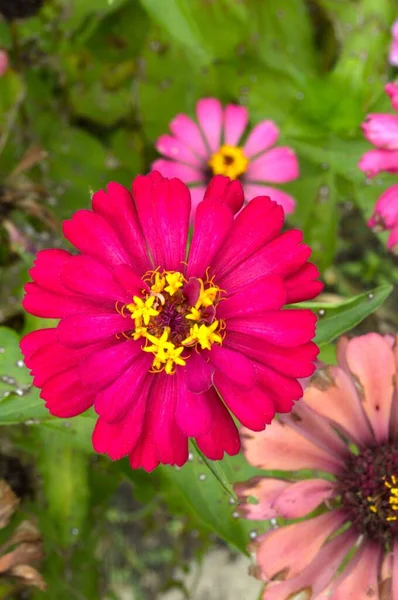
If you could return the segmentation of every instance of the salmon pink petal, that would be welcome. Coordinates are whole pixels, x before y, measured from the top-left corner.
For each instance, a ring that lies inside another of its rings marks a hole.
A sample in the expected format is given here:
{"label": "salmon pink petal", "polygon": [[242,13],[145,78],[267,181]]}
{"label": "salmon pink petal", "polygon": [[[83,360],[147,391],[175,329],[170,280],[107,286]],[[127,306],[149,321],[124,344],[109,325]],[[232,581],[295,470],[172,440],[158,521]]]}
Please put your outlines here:
{"label": "salmon pink petal", "polygon": [[[234,488],[239,500],[237,510],[240,515],[246,519],[253,520],[266,520],[279,517],[274,504],[279,495],[291,485],[290,481],[268,477],[254,477],[246,482],[235,484]],[[250,501],[254,498],[257,502]]]}
{"label": "salmon pink petal", "polygon": [[70,294],[61,281],[60,276],[63,269],[73,257],[66,251],[59,249],[47,249],[45,250],[39,251],[35,258],[34,265],[29,271],[31,277],[40,287],[58,294]]}
{"label": "salmon pink petal", "polygon": [[223,122],[223,111],[220,101],[214,98],[205,98],[198,101],[196,107],[196,113],[199,123],[201,129],[207,142],[211,152],[216,152],[220,146],[221,138],[221,133]]}
{"label": "salmon pink petal", "polygon": [[350,340],[346,349],[346,359],[349,370],[354,375],[362,407],[370,421],[377,441],[381,443],[388,439],[389,431],[389,420],[391,411],[394,388],[393,381],[396,371],[394,356],[392,349],[380,334],[373,333]]}
{"label": "salmon pink petal", "polygon": [[156,266],[161,266],[168,269],[180,270],[185,257],[191,205],[189,189],[182,182],[176,179],[160,181],[153,183],[148,176],[138,176],[133,183],[133,194],[137,205],[138,215],[148,243],[151,255]]}
{"label": "salmon pink petal", "polygon": [[357,600],[369,600],[369,598],[378,598],[378,592],[379,586],[378,579],[380,560],[380,547],[370,542],[364,542],[348,565],[337,579],[335,583],[331,585],[330,598],[333,600],[346,600],[351,598]]}
{"label": "salmon pink petal", "polygon": [[211,387],[215,368],[208,361],[203,359],[203,353],[198,353],[193,351],[186,364],[186,368],[187,386],[188,390],[196,394],[206,392]]}
{"label": "salmon pink petal", "polygon": [[258,540],[257,561],[261,564],[262,572],[267,579],[271,579],[282,572],[287,579],[292,579],[301,573],[313,560],[329,536],[340,528],[346,520],[346,516],[343,511],[334,510],[308,520],[286,526],[266,533]]}
{"label": "salmon pink petal", "polygon": [[248,112],[246,108],[238,105],[230,104],[225,107],[224,114],[224,143],[228,145],[237,146],[246,128],[248,121]]}
{"label": "salmon pink petal", "polygon": [[272,402],[266,394],[258,388],[254,388],[247,392],[241,390],[234,385],[229,378],[217,371],[214,377],[214,384],[217,390],[224,402],[231,412],[244,425],[254,431],[262,431],[266,424],[270,423],[275,413],[275,410]]}
{"label": "salmon pink petal", "polygon": [[229,330],[263,339],[278,346],[287,347],[292,347],[304,344],[309,341],[315,336],[316,316],[312,311],[305,309],[293,309],[289,310],[266,312],[262,315],[254,316],[250,315],[245,318],[232,318],[227,321],[227,330]]}
{"label": "salmon pink petal", "polygon": [[247,183],[245,186],[245,194],[247,201],[258,196],[266,196],[268,197],[282,208],[285,214],[290,214],[294,212],[296,205],[296,201],[291,195],[284,191],[273,187],[257,184]]}
{"label": "salmon pink petal", "polygon": [[[233,227],[226,241],[215,258],[213,269],[214,273],[220,278],[234,269],[236,265],[244,261],[259,250],[266,244],[275,238],[280,232],[282,228],[284,220],[283,211],[273,202],[265,197],[259,197],[253,199],[239,214],[236,219]],[[259,223],[263,223],[264,226],[259,227]]]}
{"label": "salmon pink petal", "polygon": [[232,181],[228,177],[221,175],[215,175],[210,181],[206,189],[204,196],[204,200],[217,200],[229,206],[234,214],[238,212],[242,208],[244,201],[244,197],[242,184],[238,180]]}
{"label": "salmon pink petal", "polygon": [[221,372],[224,376],[228,377],[231,384],[236,385],[239,389],[246,390],[250,390],[255,386],[256,374],[253,362],[248,359],[245,355],[227,348],[214,345],[211,350],[207,354],[209,361],[213,364],[216,369],[216,373]]}
{"label": "salmon pink petal", "polygon": [[398,597],[398,541],[394,541],[393,552],[393,565],[392,570],[393,574],[392,587],[393,600],[396,600]]}
{"label": "salmon pink petal", "polygon": [[213,388],[211,388],[205,393],[208,404],[212,412],[212,422],[213,426],[209,432],[196,437],[196,441],[200,450],[211,460],[222,460],[224,452],[232,456],[237,454],[240,449],[240,440],[239,433],[231,416]]}
{"label": "salmon pink petal", "polygon": [[205,393],[193,393],[189,391],[179,396],[176,408],[176,421],[183,434],[190,437],[200,436],[209,433],[213,423],[212,422],[213,412],[209,402],[209,396]]}
{"label": "salmon pink petal", "polygon": [[200,168],[202,167],[203,161],[182,141],[170,135],[161,135],[158,139],[155,146],[159,153],[173,160],[182,162]]}
{"label": "salmon pink petal", "polygon": [[225,345],[241,352],[284,375],[303,378],[312,375],[315,369],[314,362],[319,352],[318,347],[312,342],[291,348],[285,348],[268,343],[259,338],[254,337],[232,331],[228,331],[228,335],[225,340]]}
{"label": "salmon pink petal", "polygon": [[24,336],[21,341],[20,344],[21,351],[24,357],[26,366],[29,368],[29,360],[32,355],[38,350],[42,347],[55,343],[57,340],[57,328],[49,328],[47,329],[40,329],[32,332]]}
{"label": "salmon pink petal", "polygon": [[121,422],[129,411],[129,407],[140,402],[145,387],[147,378],[152,376],[148,373],[152,362],[151,357],[141,352],[137,358],[132,360],[130,366],[118,374],[114,373],[113,381],[104,389],[97,394],[94,406],[96,412],[108,423]]}
{"label": "salmon pink petal", "polygon": [[82,362],[79,368],[79,373],[82,383],[86,386],[98,391],[112,383],[117,376],[121,375],[142,353],[140,340],[119,340],[111,340],[111,344],[97,348]]}
{"label": "salmon pink petal", "polygon": [[105,312],[111,308],[105,304],[97,304],[84,298],[73,295],[57,294],[40,287],[35,283],[28,283],[24,285],[25,295],[22,305],[26,311],[36,316],[44,318],[53,318],[57,319],[76,314]]}
{"label": "salmon pink petal", "polygon": [[119,240],[114,230],[104,218],[100,215],[87,210],[80,210],[73,214],[71,219],[63,222],[63,233],[67,240],[72,244],[81,252],[108,264],[113,266],[129,262],[127,253],[123,245]]}
{"label": "salmon pink petal", "polygon": [[[331,497],[334,491],[333,484],[323,479],[310,479],[297,482],[292,482],[269,478],[255,478],[244,484],[239,484],[234,488],[241,501],[237,511],[246,518],[256,520],[262,520],[280,517],[287,519],[296,519],[304,517],[314,511],[318,506]],[[257,505],[246,501],[250,497],[257,498]]]}
{"label": "salmon pink petal", "polygon": [[115,340],[116,335],[131,328],[130,321],[118,314],[104,314],[100,315],[84,314],[77,314],[64,318],[58,325],[58,334],[60,343],[71,348],[78,348],[104,340],[110,341]]}
{"label": "salmon pink petal", "polygon": [[295,272],[305,264],[311,253],[311,249],[302,243],[302,233],[297,230],[291,230],[279,236],[259,250],[241,262],[239,261],[233,270],[218,279],[219,285],[230,293],[237,291],[241,288],[253,283],[261,277],[268,275],[275,274],[287,277]]}
{"label": "salmon pink petal", "polygon": [[129,265],[119,265],[113,268],[113,273],[115,281],[117,281],[122,288],[128,292],[130,301],[132,296],[141,294],[142,290],[148,290],[147,284],[143,281],[141,276]]}
{"label": "salmon pink petal", "polygon": [[93,195],[92,201],[93,211],[101,216],[112,226],[135,268],[145,272],[152,265],[148,255],[146,243],[143,234],[138,218],[136,208],[130,191],[118,183],[112,182],[107,185],[106,192],[101,190]]}
{"label": "salmon pink petal", "polygon": [[373,437],[369,425],[362,409],[360,400],[351,378],[339,367],[329,366],[317,370],[305,392],[305,404],[330,421],[347,435],[352,440],[357,443],[362,444],[371,442]]}
{"label": "salmon pink petal", "polygon": [[281,277],[277,275],[270,275],[258,280],[255,285],[251,286],[246,289],[242,289],[233,295],[229,296],[221,303],[217,309],[217,317],[224,319],[242,317],[264,313],[265,311],[281,309],[286,302],[286,291]]}
{"label": "salmon pink petal", "polygon": [[298,432],[286,424],[278,421],[274,421],[264,432],[254,435],[247,429],[242,431],[245,457],[252,466],[266,470],[275,469],[287,471],[305,469],[314,469],[338,474],[344,465],[336,456],[315,445]]}
{"label": "salmon pink petal", "polygon": [[92,439],[94,450],[100,453],[108,454],[112,460],[118,460],[129,454],[138,443],[143,430],[145,414],[151,382],[151,378],[147,377],[140,389],[140,393],[134,397],[130,396],[132,400],[131,406],[124,418],[120,422],[114,423],[108,423],[103,417],[99,417],[94,430]]}
{"label": "salmon pink petal", "polygon": [[248,138],[243,147],[244,154],[248,158],[252,158],[253,156],[263,152],[275,144],[279,136],[279,129],[273,121],[266,120],[259,123],[253,128],[248,137]]}
{"label": "salmon pink petal", "polygon": [[152,167],[155,170],[160,172],[164,176],[170,178],[177,178],[186,184],[193,183],[198,183],[205,182],[205,178],[204,171],[195,167],[190,166],[180,162],[162,159],[158,159],[153,162]]}
{"label": "salmon pink petal", "polygon": [[295,152],[290,147],[276,147],[262,154],[257,158],[249,163],[246,175],[248,182],[257,181],[259,182],[264,181],[272,183],[285,183],[296,179],[299,175],[299,166]]}
{"label": "salmon pink petal", "polygon": [[174,136],[192,149],[197,154],[207,161],[209,157],[209,152],[204,142],[203,137],[197,124],[185,114],[178,114],[170,123],[170,129]]}
{"label": "salmon pink petal", "polygon": [[61,280],[67,289],[77,294],[81,294],[95,301],[97,299],[108,301],[113,308],[116,301],[128,303],[132,298],[114,281],[112,270],[92,257],[83,255],[77,256],[73,256],[63,268],[61,274]]}
{"label": "salmon pink petal", "polygon": [[176,465],[180,466],[185,463],[188,457],[188,441],[186,436],[182,433],[177,424],[175,418],[177,405],[179,404],[181,397],[187,393],[187,389],[184,374],[178,369],[172,377],[162,373],[157,374],[151,392],[151,405],[149,411],[149,416],[148,429],[151,433],[151,438],[156,450],[159,460],[164,464]]}
{"label": "salmon pink petal", "polygon": [[[274,581],[266,585],[266,589],[262,597],[265,600],[301,600],[301,598],[309,598],[308,593],[315,600],[321,599],[320,593],[324,590],[336,573],[348,553],[354,544],[356,536],[351,528],[325,543],[309,566],[304,569],[297,577],[281,582]],[[259,566],[262,572],[261,562]]]}
{"label": "salmon pink petal", "polygon": [[330,426],[330,422],[324,419],[307,405],[305,401],[305,393],[304,396],[304,401],[297,404],[293,414],[281,415],[280,419],[282,423],[288,424],[291,428],[295,430],[313,444],[341,459],[343,463],[350,455],[349,450],[346,444],[336,432],[334,428]]}
{"label": "salmon pink petal", "polygon": [[199,204],[196,211],[193,236],[189,252],[187,272],[186,277],[196,276],[202,278],[224,240],[233,226],[233,214],[228,206],[215,200],[211,201],[209,200]]}
{"label": "salmon pink petal", "polygon": [[323,289],[323,283],[318,280],[320,274],[318,269],[313,263],[306,263],[294,274],[285,279],[285,285],[287,289],[287,304],[294,303],[315,298]]}

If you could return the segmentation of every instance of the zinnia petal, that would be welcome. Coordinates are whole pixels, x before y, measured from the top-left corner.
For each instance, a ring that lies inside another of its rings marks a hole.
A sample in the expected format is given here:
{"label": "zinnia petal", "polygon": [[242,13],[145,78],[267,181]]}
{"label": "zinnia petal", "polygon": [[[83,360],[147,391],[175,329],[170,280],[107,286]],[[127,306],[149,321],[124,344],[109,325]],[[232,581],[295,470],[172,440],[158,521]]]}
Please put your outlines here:
{"label": "zinnia petal", "polygon": [[199,100],[196,106],[196,112],[200,127],[211,151],[212,152],[216,152],[220,144],[223,119],[223,110],[220,102],[214,98],[205,98],[200,100]]}

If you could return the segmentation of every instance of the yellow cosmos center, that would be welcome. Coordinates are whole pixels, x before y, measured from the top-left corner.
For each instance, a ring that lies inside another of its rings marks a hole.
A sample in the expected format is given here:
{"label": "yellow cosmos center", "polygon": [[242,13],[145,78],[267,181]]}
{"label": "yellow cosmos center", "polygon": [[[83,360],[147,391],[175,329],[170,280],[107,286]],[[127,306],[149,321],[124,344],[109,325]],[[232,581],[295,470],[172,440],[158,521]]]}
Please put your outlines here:
{"label": "yellow cosmos center", "polygon": [[244,153],[242,148],[229,145],[222,145],[218,151],[212,155],[208,163],[214,175],[222,175],[227,176],[231,179],[237,179],[246,172],[249,162]]}
{"label": "yellow cosmos center", "polygon": [[187,281],[182,273],[177,271],[163,271],[157,270],[146,273],[144,280],[149,288],[142,291],[142,296],[134,296],[132,302],[121,307],[116,304],[116,310],[124,316],[129,312],[134,325],[129,336],[136,340],[143,338],[142,351],[153,354],[152,371],[159,372],[164,370],[166,374],[174,375],[177,365],[184,366],[193,350],[210,350],[213,344],[222,345],[225,326],[224,321],[216,319],[216,306],[222,299],[222,290],[210,279],[191,278]]}

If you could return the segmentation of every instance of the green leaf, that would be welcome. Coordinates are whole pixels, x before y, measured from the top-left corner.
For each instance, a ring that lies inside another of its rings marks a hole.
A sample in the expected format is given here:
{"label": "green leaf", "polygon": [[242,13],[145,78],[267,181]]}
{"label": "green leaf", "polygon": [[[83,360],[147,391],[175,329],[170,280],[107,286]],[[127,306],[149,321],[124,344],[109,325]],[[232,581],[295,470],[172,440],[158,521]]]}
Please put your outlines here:
{"label": "green leaf", "polygon": [[38,467],[43,480],[43,489],[47,503],[47,507],[45,519],[48,527],[47,534],[61,546],[67,546],[76,542],[86,519],[89,504],[88,467],[88,456],[70,445],[66,445],[59,440],[58,433],[44,430],[39,431],[39,454]]}
{"label": "green leaf", "polygon": [[[194,512],[197,517],[209,528],[214,531],[217,535],[243,552],[247,552],[246,548],[250,540],[250,532],[254,530],[259,533],[264,532],[267,526],[265,522],[248,521],[237,517],[234,497],[226,493],[225,487],[230,487],[233,482],[246,480],[260,472],[248,465],[242,454],[233,457],[225,456],[222,462],[216,463],[217,477],[209,469],[199,454],[195,453],[191,454],[188,462],[180,469],[169,467],[161,467],[160,470],[171,483],[175,489],[179,491],[189,510]],[[226,482],[226,486],[220,484],[220,478]]]}
{"label": "green leaf", "polygon": [[349,299],[337,304],[312,302],[300,303],[301,307],[311,308],[313,311],[318,313],[319,317],[315,342],[321,346],[329,343],[339,336],[355,327],[381,306],[388,296],[391,294],[393,287],[387,283],[374,289]]}
{"label": "green leaf", "polygon": [[141,0],[142,5],[154,21],[164,28],[171,40],[176,42],[188,52],[188,57],[193,62],[210,63],[212,59],[228,58],[237,51],[237,46],[248,38],[247,33],[248,15],[245,5],[239,5],[233,0],[217,0],[217,2],[204,2],[200,0],[167,0],[167,7],[163,0]]}
{"label": "green leaf", "polygon": [[308,8],[304,0],[291,0],[282,3],[278,0],[267,0],[262,2],[257,0],[249,0],[250,18],[252,23],[256,30],[255,41],[256,49],[260,57],[268,66],[287,72],[294,72],[297,77],[301,79],[305,71],[312,73],[315,69],[317,56],[313,43],[313,33]]}

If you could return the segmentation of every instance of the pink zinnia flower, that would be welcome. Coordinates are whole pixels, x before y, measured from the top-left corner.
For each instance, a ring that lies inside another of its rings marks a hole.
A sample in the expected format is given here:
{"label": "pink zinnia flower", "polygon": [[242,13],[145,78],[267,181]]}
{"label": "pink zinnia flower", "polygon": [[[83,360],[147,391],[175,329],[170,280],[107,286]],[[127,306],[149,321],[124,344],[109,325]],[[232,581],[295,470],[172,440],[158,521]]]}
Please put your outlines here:
{"label": "pink zinnia flower", "polygon": [[231,104],[224,107],[216,98],[206,98],[198,101],[196,108],[197,123],[184,114],[178,114],[170,123],[171,135],[161,135],[157,141],[156,148],[166,159],[158,159],[151,166],[167,177],[178,177],[190,186],[193,206],[195,207],[202,198],[207,184],[213,175],[222,175],[242,181],[246,200],[261,195],[266,195],[283,207],[286,214],[294,211],[295,201],[292,196],[281,190],[269,185],[288,182],[297,178],[299,174],[298,162],[294,151],[289,147],[273,147],[279,137],[279,130],[275,123],[269,120],[262,121],[254,127],[243,141],[248,122],[248,110],[244,107]]}
{"label": "pink zinnia flower", "polygon": [[[256,574],[267,582],[262,600],[288,600],[301,592],[300,598],[322,600],[374,599],[397,600],[398,596],[398,372],[398,337],[370,334],[351,339],[341,339],[338,345],[338,366],[326,366],[319,369],[312,378],[301,400],[290,415],[283,415],[262,433],[243,432],[245,456],[251,465],[269,470],[289,471],[284,479],[259,477],[236,487],[242,503],[239,512],[248,519],[285,519],[295,521],[271,530],[255,540],[253,548],[257,558]],[[308,470],[313,472],[312,478],[307,478]]]}
{"label": "pink zinnia flower", "polygon": [[189,189],[178,179],[167,180],[156,172],[134,179],[133,194],[115,182],[93,195],[92,210],[80,210],[63,225],[64,236],[80,251],[76,256],[58,249],[40,251],[30,274],[34,283],[27,283],[23,307],[35,316],[61,319],[56,327],[29,333],[21,342],[23,354],[51,414],[64,418],[82,413],[93,405],[99,416],[93,435],[94,449],[115,459],[128,455],[133,468],[154,469],[159,463],[183,465],[188,457],[188,437],[195,437],[200,450],[211,459],[221,459],[224,452],[235,454],[240,448],[239,436],[229,410],[249,429],[260,430],[271,421],[276,411],[288,411],[303,392],[296,378],[311,375],[318,350],[313,341],[316,317],[310,310],[283,310],[285,304],[315,297],[322,287],[316,267],[307,261],[312,250],[303,244],[301,231],[292,230],[282,234],[283,209],[267,198],[257,197],[234,218],[244,201],[241,184],[220,176],[213,179],[196,211],[193,237],[187,249],[191,202]]}
{"label": "pink zinnia flower", "polygon": [[398,20],[394,22],[394,23],[391,30],[392,35],[392,39],[389,52],[389,60],[390,64],[394,66],[398,66]]}
{"label": "pink zinnia flower", "polygon": [[4,50],[0,50],[0,77],[4,75],[8,69],[9,61],[8,53]]}

